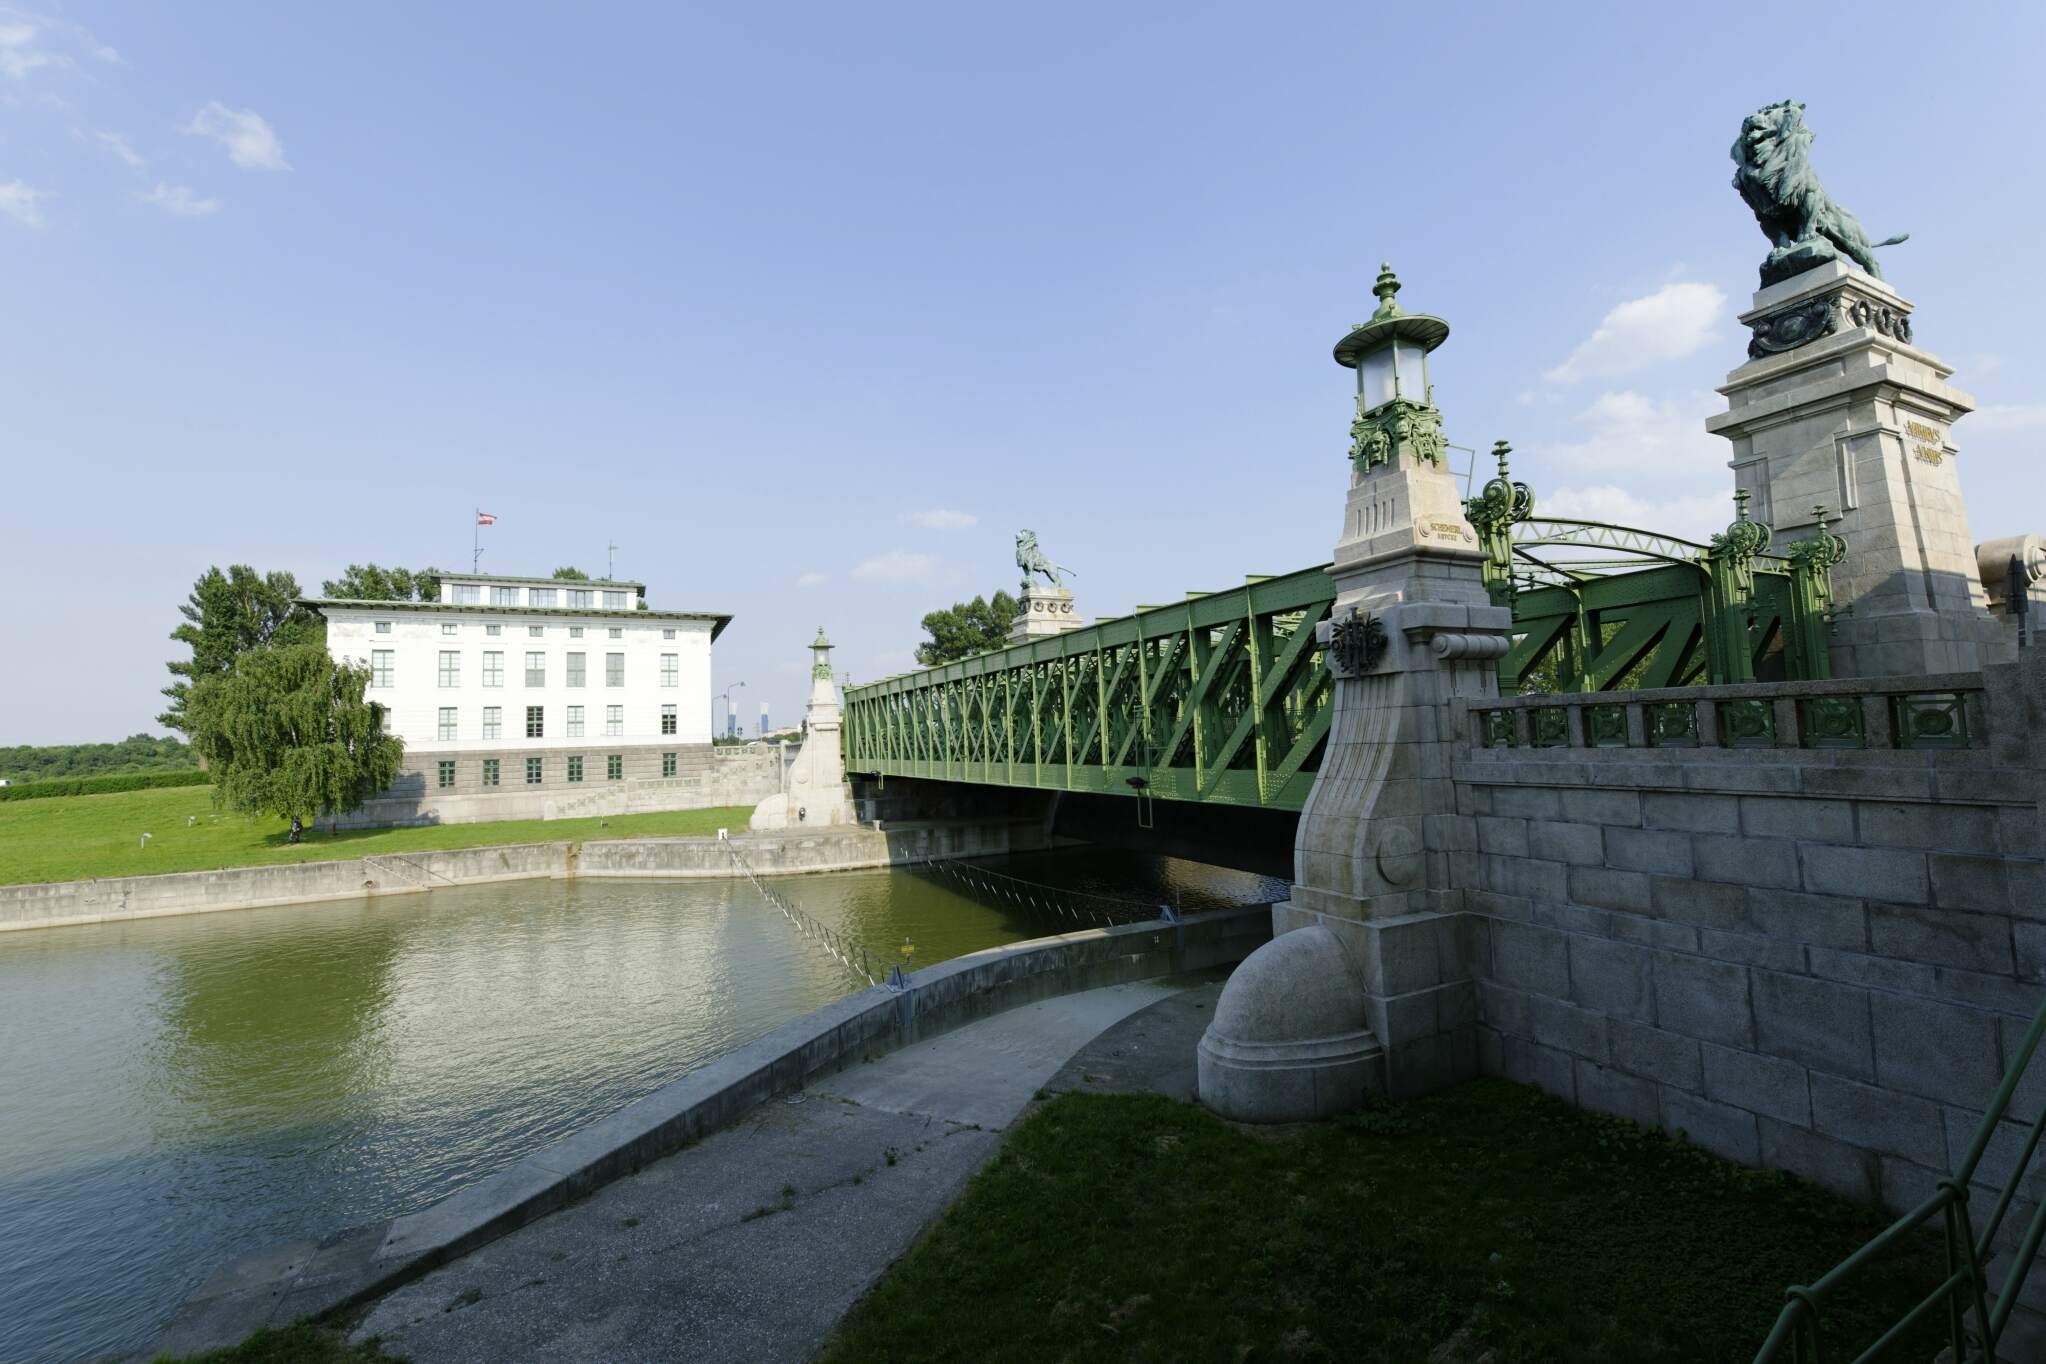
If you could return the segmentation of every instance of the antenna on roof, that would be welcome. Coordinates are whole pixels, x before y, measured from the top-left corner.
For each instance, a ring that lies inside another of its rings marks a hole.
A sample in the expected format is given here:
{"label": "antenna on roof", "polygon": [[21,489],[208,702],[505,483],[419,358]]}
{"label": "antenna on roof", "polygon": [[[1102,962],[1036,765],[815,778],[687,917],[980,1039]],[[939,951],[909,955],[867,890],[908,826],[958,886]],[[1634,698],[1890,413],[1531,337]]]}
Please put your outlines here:
{"label": "antenna on roof", "polygon": [[615,581],[615,553],[619,546],[614,543],[607,543],[607,564],[606,581]]}

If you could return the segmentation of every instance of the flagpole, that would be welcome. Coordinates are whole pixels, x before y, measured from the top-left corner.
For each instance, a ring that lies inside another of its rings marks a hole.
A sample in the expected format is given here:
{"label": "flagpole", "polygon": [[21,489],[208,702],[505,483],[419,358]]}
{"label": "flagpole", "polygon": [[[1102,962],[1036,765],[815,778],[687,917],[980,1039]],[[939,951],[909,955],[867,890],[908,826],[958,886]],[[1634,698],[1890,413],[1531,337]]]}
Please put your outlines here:
{"label": "flagpole", "polygon": [[480,509],[476,509],[472,516],[472,574],[478,571],[480,564],[480,536],[481,514]]}

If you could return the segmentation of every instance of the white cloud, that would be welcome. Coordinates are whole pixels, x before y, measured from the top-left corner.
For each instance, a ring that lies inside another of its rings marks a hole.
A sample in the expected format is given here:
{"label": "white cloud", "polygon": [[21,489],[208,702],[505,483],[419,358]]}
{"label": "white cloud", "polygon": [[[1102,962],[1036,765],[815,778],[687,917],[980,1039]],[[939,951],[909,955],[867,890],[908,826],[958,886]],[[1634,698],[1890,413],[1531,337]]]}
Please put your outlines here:
{"label": "white cloud", "polygon": [[1714,329],[1727,304],[1726,294],[1714,285],[1694,282],[1669,284],[1649,295],[1621,303],[1608,312],[1588,339],[1581,343],[1562,364],[1546,372],[1545,377],[1551,383],[1570,384],[1587,379],[1618,376],[1695,353],[1714,338]]}
{"label": "white cloud", "polygon": [[62,59],[41,49],[36,42],[38,30],[31,22],[0,23],[0,74],[19,81],[41,67],[64,64]]}
{"label": "white cloud", "polygon": [[830,574],[816,571],[808,571],[799,575],[794,584],[800,588],[810,588],[819,586],[829,581]]}
{"label": "white cloud", "polygon": [[1599,521],[1654,531],[1702,543],[1725,528],[1734,518],[1730,481],[1726,492],[1641,497],[1616,485],[1604,484],[1559,488],[1538,498],[1537,514],[1565,519]]}
{"label": "white cloud", "polygon": [[954,530],[976,526],[978,517],[970,513],[944,509],[931,509],[912,513],[909,518],[916,526],[932,530]]}
{"label": "white cloud", "polygon": [[235,166],[245,169],[264,170],[287,170],[291,168],[284,155],[280,140],[266,120],[254,111],[235,111],[216,101],[203,107],[183,130],[188,134],[209,137],[221,143]]}
{"label": "white cloud", "polygon": [[145,159],[135,151],[123,136],[115,133],[102,131],[96,134],[96,138],[114,155],[130,168],[139,169],[146,165]]}
{"label": "white cloud", "polygon": [[1574,417],[1585,434],[1578,438],[1534,447],[1566,471],[1582,472],[1627,470],[1650,480],[1695,476],[1708,472],[1721,476],[1731,451],[1724,439],[1705,432],[1704,419],[1723,407],[1715,395],[1707,391],[1659,401],[1633,390],[1606,391]]}
{"label": "white cloud", "polygon": [[45,222],[40,202],[49,197],[48,192],[36,189],[19,179],[0,184],[0,212],[27,226],[40,228]]}
{"label": "white cloud", "polygon": [[158,183],[152,191],[137,196],[144,201],[154,205],[175,216],[194,217],[211,215],[220,209],[221,203],[217,199],[201,197],[189,187]]}
{"label": "white cloud", "polygon": [[863,560],[852,569],[852,577],[873,581],[907,583],[926,580],[930,577],[937,564],[935,557],[927,553],[899,550],[891,550]]}
{"label": "white cloud", "polygon": [[1968,419],[1964,430],[1987,432],[2025,431],[2046,428],[2046,402],[2019,404],[1993,404],[1981,408]]}

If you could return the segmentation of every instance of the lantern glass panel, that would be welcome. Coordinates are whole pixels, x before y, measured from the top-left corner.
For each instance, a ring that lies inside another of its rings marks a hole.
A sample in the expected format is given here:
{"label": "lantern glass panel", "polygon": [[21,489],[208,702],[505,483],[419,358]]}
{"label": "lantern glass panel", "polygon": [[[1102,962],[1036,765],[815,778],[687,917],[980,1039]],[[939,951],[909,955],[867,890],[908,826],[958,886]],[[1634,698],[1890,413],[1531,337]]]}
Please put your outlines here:
{"label": "lantern glass panel", "polygon": [[1418,345],[1404,340],[1397,340],[1392,348],[1395,355],[1400,396],[1415,402],[1426,402],[1427,388],[1424,365],[1425,350]]}
{"label": "lantern glass panel", "polygon": [[1385,345],[1363,355],[1358,362],[1359,390],[1365,410],[1370,410],[1394,398],[1394,369],[1393,346]]}

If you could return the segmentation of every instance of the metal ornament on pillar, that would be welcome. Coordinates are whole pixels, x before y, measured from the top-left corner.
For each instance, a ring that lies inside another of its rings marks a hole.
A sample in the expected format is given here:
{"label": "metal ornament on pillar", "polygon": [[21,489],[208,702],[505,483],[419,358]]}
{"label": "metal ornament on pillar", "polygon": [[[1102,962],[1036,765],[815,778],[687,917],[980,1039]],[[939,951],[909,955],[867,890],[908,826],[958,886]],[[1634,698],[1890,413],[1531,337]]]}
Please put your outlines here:
{"label": "metal ornament on pillar", "polygon": [[1198,1052],[1202,1102],[1239,1121],[1277,1121],[1322,1116],[1357,1105],[1367,1089],[1406,1095],[1455,1082],[1476,1072],[1475,993],[1454,946],[1460,900],[1448,873],[1453,850],[1430,838],[1454,810],[1447,727],[1451,699],[1497,696],[1497,660],[1505,651],[1512,611],[1492,603],[1484,581],[1485,548],[1467,519],[1429,382],[1429,356],[1450,333],[1441,318],[1404,313],[1395,300],[1400,284],[1386,267],[1374,287],[1378,309],[1336,344],[1335,360],[1359,375],[1344,523],[1330,569],[1338,596],[1318,639],[1334,681],[1333,717],[1327,749],[1296,833],[1294,895],[1274,910],[1274,938],[1233,973]]}

